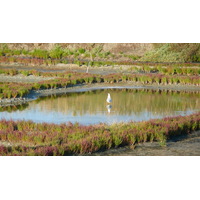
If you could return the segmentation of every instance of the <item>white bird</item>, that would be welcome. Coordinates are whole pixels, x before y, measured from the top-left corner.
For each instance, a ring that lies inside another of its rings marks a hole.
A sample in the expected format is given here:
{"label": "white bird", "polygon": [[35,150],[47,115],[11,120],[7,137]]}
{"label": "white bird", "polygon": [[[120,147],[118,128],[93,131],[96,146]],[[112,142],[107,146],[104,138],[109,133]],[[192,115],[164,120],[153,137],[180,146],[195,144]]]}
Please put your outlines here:
{"label": "white bird", "polygon": [[106,102],[107,100],[107,103],[111,103],[112,101],[110,94],[109,92],[108,95]]}

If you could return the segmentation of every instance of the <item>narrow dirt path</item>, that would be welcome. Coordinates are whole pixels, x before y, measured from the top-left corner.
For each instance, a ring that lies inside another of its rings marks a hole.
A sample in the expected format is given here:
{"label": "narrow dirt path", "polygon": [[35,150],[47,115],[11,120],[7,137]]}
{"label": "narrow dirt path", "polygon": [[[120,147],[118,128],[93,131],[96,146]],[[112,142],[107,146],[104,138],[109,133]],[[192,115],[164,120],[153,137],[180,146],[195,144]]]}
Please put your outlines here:
{"label": "narrow dirt path", "polygon": [[54,77],[49,77],[35,76],[33,75],[25,76],[21,74],[18,74],[14,76],[10,76],[2,74],[0,74],[0,82],[14,82],[29,83],[35,83],[41,81],[54,79]]}

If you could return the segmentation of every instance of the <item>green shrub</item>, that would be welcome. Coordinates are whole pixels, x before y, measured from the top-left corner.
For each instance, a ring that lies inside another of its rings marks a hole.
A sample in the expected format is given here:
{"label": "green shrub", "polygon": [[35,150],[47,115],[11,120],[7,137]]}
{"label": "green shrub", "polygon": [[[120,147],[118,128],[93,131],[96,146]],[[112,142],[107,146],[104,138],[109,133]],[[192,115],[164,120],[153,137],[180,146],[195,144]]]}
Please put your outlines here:
{"label": "green shrub", "polygon": [[29,71],[25,70],[19,72],[25,76],[29,76]]}
{"label": "green shrub", "polygon": [[80,54],[84,54],[86,50],[82,48],[79,48],[78,51]]}
{"label": "green shrub", "polygon": [[55,48],[50,51],[49,56],[52,57],[50,58],[61,59],[64,53],[64,50],[58,45],[56,46],[55,47]]}
{"label": "green shrub", "polygon": [[0,56],[4,56],[5,55],[2,49],[0,49]]}
{"label": "green shrub", "polygon": [[49,56],[49,54],[47,50],[38,49],[34,49],[32,53],[31,51],[31,55],[35,58],[40,58],[47,59]]}
{"label": "green shrub", "polygon": [[162,44],[154,44],[154,46],[153,50],[147,52],[140,60],[143,61],[162,62],[199,62],[200,54],[200,44],[198,43],[166,43]]}
{"label": "green shrub", "polygon": [[19,55],[23,52],[21,50],[13,50],[13,55]]}
{"label": "green shrub", "polygon": [[9,69],[8,71],[8,75],[9,75],[13,76],[18,74],[18,71],[15,69]]}

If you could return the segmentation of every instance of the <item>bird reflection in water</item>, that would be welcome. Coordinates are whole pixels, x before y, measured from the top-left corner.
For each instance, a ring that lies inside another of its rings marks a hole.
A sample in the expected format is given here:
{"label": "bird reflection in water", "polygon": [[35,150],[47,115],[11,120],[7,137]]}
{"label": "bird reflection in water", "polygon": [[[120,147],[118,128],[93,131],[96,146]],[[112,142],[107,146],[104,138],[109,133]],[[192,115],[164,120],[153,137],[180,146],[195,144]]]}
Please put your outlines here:
{"label": "bird reflection in water", "polygon": [[112,108],[112,105],[107,105],[106,108],[107,106],[108,113],[110,113]]}

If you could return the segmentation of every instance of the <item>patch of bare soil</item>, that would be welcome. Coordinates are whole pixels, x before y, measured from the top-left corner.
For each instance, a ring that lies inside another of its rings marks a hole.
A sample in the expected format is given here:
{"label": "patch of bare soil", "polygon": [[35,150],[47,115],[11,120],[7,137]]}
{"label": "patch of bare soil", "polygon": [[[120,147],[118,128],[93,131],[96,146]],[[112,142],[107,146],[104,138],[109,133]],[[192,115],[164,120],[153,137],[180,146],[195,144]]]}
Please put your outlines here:
{"label": "patch of bare soil", "polygon": [[27,70],[35,70],[41,72],[63,72],[67,71],[84,73],[87,72],[92,74],[96,74],[105,75],[109,74],[122,72],[123,73],[130,73],[130,70],[128,70],[132,67],[128,65],[115,66],[111,66],[95,67],[88,67],[84,65],[79,67],[78,65],[74,64],[62,64],[62,63],[52,66],[34,66],[34,67],[29,65],[25,66],[21,65],[9,64],[10,65],[2,64],[0,66],[1,69],[8,69]]}

